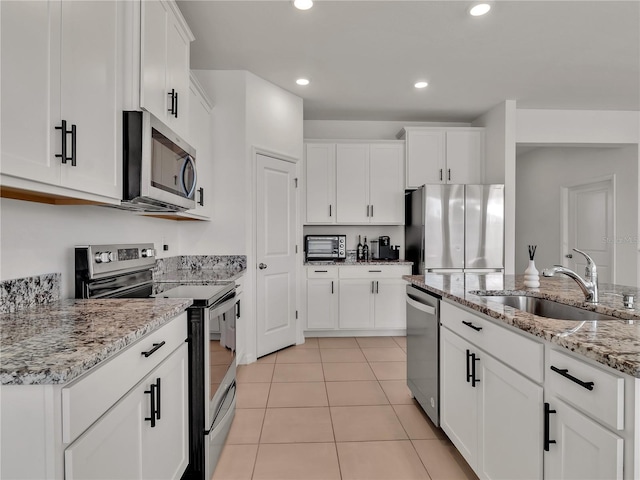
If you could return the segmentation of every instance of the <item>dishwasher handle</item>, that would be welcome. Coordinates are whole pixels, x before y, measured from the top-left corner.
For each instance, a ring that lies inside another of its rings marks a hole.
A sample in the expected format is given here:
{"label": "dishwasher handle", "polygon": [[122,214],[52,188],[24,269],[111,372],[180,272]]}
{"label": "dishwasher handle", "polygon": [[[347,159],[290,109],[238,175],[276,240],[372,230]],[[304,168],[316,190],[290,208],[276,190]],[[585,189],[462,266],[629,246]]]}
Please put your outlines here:
{"label": "dishwasher handle", "polygon": [[406,298],[407,304],[421,311],[431,315],[435,315],[437,310],[433,307],[414,300],[408,296]]}

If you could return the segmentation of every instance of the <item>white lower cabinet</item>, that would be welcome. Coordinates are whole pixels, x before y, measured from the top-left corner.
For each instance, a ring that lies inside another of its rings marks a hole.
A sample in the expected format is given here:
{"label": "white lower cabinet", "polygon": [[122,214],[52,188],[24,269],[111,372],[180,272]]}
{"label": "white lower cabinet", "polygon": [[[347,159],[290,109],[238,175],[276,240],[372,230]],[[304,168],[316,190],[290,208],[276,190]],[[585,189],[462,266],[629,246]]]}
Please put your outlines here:
{"label": "white lower cabinet", "polygon": [[3,385],[0,408],[2,461],[0,468],[0,478],[61,479],[180,479],[188,464],[188,377],[187,314],[185,312],[69,383],[54,385]]}
{"label": "white lower cabinet", "polygon": [[348,265],[350,266],[307,267],[307,288],[306,297],[307,303],[306,322],[308,331],[317,330],[333,331],[364,330],[376,331],[389,330],[404,330],[406,326],[406,314],[405,293],[406,283],[401,276],[410,274],[412,266],[406,265],[380,266],[376,265]]}
{"label": "white lower cabinet", "polygon": [[[443,302],[441,306],[442,325],[440,342],[441,368],[441,426],[465,459],[481,479],[540,479],[543,475],[542,441],[543,397],[543,387],[539,385],[496,358],[450,329],[456,323],[468,322],[474,326],[468,328],[470,337],[484,334],[479,321],[474,323],[468,319],[474,315]],[[495,343],[499,355],[505,355],[509,352],[502,347],[502,343]],[[484,337],[481,341],[491,347],[491,338]],[[528,360],[534,363],[542,359],[534,357]],[[506,332],[518,338],[518,333]]]}
{"label": "white lower cabinet", "polygon": [[549,411],[549,423],[548,440],[552,442],[548,446],[549,450],[545,454],[545,479],[589,479],[610,480],[623,478],[623,439],[576,410],[554,396],[550,396],[547,400]]}

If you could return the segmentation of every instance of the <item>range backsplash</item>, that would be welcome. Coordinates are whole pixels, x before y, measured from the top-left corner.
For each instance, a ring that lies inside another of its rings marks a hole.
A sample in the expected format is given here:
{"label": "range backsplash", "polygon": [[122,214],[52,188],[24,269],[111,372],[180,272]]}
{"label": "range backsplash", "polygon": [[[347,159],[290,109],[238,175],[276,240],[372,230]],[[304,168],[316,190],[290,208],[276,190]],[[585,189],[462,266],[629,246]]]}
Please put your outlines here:
{"label": "range backsplash", "polygon": [[60,300],[61,282],[61,273],[50,273],[36,276],[7,280],[0,282],[0,313],[10,313],[37,305],[51,303]]}

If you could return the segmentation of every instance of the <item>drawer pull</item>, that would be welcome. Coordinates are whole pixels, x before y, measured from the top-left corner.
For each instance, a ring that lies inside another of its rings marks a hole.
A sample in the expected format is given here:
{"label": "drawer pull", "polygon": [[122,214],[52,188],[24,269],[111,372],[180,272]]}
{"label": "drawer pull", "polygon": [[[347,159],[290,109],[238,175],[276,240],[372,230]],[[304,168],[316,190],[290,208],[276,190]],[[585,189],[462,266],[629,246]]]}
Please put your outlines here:
{"label": "drawer pull", "polygon": [[585,382],[573,376],[568,373],[568,369],[560,369],[552,365],[550,368],[553,371],[574,382],[578,384],[587,390],[592,391],[594,387],[594,382]]}
{"label": "drawer pull", "polygon": [[482,329],[482,327],[479,327],[472,324],[474,323],[467,321],[462,321],[463,324],[475,330],[476,331],[481,331]]}
{"label": "drawer pull", "polygon": [[551,413],[555,414],[556,410],[550,409],[550,404],[545,402],[544,405],[544,450],[549,451],[550,444],[556,444],[555,440],[549,440],[550,428],[549,424],[550,422],[549,417]]}
{"label": "drawer pull", "polygon": [[328,273],[328,271],[326,270],[314,270],[315,273]]}
{"label": "drawer pull", "polygon": [[369,273],[380,273],[383,271],[381,270],[368,270]]}
{"label": "drawer pull", "polygon": [[150,350],[145,352],[141,352],[141,354],[147,357],[151,356],[154,353],[166,343],[167,342],[163,341],[159,343],[153,343],[153,348]]}

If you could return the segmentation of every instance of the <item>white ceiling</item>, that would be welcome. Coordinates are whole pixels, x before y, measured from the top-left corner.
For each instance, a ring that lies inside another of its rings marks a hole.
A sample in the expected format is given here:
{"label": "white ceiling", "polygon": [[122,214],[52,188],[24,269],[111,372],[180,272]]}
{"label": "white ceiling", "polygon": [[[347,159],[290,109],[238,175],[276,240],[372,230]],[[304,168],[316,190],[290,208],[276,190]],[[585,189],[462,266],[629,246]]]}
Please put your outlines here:
{"label": "white ceiling", "polygon": [[[640,110],[640,1],[572,1],[542,0],[518,1],[497,0],[488,16],[475,18],[466,13],[472,2],[458,0],[436,1],[383,1],[317,0],[309,11],[298,11],[286,0],[234,1],[184,0],[177,2],[196,38],[191,47],[191,69],[247,70],[303,98],[305,119],[324,120],[470,121],[506,99],[515,99],[520,108],[620,110]],[[430,84],[425,90],[415,90],[413,83],[425,78]],[[294,80],[301,76],[311,78],[311,85],[298,87]]]}

